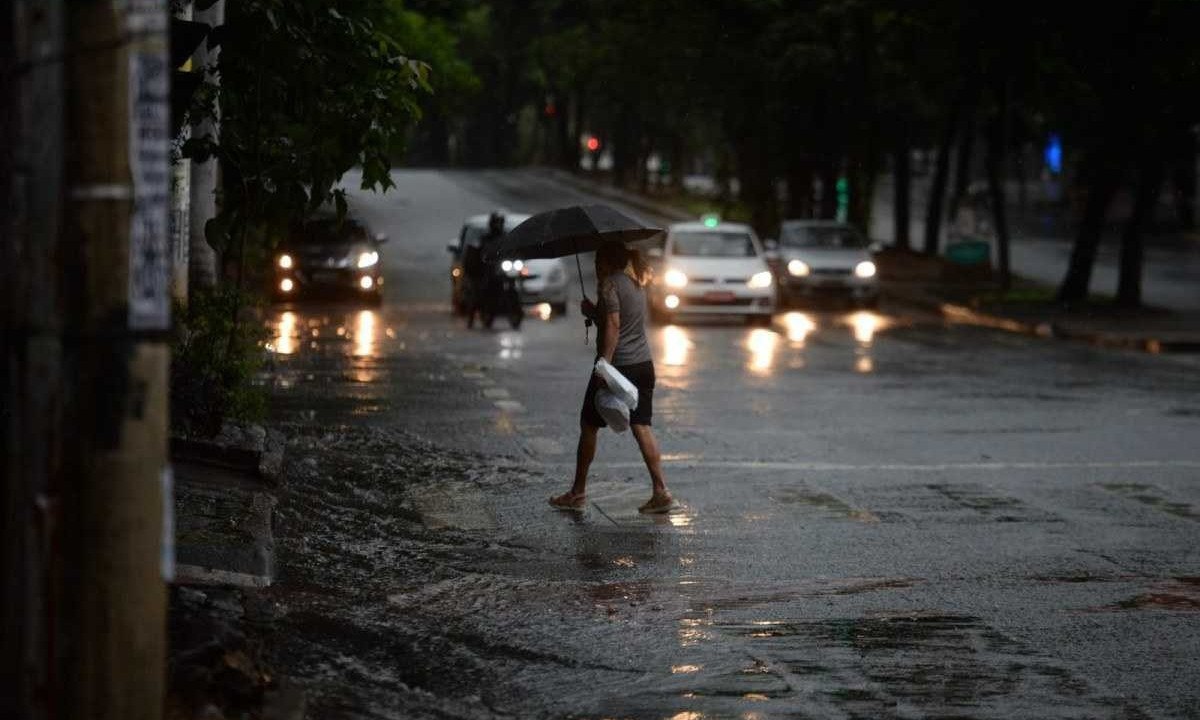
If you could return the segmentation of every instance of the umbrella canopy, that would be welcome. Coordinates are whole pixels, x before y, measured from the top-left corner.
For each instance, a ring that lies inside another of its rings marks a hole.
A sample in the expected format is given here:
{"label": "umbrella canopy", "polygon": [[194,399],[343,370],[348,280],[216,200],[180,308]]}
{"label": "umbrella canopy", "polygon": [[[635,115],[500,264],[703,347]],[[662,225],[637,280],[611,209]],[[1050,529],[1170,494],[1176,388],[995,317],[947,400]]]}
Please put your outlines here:
{"label": "umbrella canopy", "polygon": [[561,208],[533,215],[512,230],[499,242],[493,244],[485,250],[484,259],[489,262],[500,259],[527,259],[554,258],[596,250],[605,243],[614,242],[627,243],[647,239],[661,232],[661,228],[649,227],[606,205],[598,204]]}

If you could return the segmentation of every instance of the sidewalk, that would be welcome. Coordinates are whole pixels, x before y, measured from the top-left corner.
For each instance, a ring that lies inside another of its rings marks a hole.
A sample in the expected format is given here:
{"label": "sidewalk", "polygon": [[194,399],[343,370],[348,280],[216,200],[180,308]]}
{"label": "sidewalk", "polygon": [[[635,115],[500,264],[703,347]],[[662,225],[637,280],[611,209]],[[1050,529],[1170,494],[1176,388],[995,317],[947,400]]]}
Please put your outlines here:
{"label": "sidewalk", "polygon": [[[993,283],[985,273],[973,273],[949,264],[941,258],[928,258],[914,253],[880,258],[880,271],[885,299],[939,313],[948,321],[1043,337],[1078,341],[1102,347],[1138,350],[1151,353],[1200,352],[1200,312],[1171,311],[1155,308],[1123,309],[1104,302],[1093,303],[1081,308],[1066,308],[1052,301],[1053,288],[1029,279],[1020,279],[1017,284],[1024,292],[1000,301]],[[611,187],[565,171],[551,168],[540,168],[535,171],[548,179],[625,204],[673,222],[695,219],[684,210],[630,191]]]}
{"label": "sidewalk", "polygon": [[259,426],[228,426],[212,441],[173,437],[171,441],[176,526],[175,577],[169,588],[169,685],[164,716],[172,720],[187,718],[261,717],[265,720],[297,720],[304,716],[305,692],[277,674],[262,636],[275,611],[265,591],[275,580],[274,516],[283,477],[284,447],[282,435]]}
{"label": "sidewalk", "polygon": [[884,296],[893,301],[940,314],[947,321],[1042,337],[1078,341],[1096,346],[1159,353],[1200,352],[1200,313],[1187,313],[1147,307],[1131,309],[1119,307],[1106,300],[1095,300],[1081,307],[1068,307],[1054,301],[1054,288],[1025,278],[1015,278],[1014,289],[1003,298],[993,281],[985,278],[970,278],[956,282],[928,269],[941,264],[954,273],[953,267],[938,259],[925,258],[921,270],[902,262],[890,268],[888,260],[880,260]]}

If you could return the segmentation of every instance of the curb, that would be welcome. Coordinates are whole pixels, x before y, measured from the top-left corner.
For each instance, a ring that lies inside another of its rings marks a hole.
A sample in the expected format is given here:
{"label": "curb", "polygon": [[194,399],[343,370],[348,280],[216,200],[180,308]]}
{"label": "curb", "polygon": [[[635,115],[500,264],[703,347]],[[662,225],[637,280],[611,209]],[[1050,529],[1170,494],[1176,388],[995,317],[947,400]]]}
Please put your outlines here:
{"label": "curb", "polygon": [[1031,322],[985,313],[961,304],[941,301],[934,298],[915,297],[911,295],[890,293],[884,290],[886,297],[902,304],[907,304],[938,313],[945,319],[952,322],[1042,338],[1072,341],[1109,349],[1130,350],[1153,354],[1200,352],[1200,339],[1168,340],[1156,337],[1138,337],[1114,334],[1102,331],[1078,331],[1057,323],[1047,321]]}

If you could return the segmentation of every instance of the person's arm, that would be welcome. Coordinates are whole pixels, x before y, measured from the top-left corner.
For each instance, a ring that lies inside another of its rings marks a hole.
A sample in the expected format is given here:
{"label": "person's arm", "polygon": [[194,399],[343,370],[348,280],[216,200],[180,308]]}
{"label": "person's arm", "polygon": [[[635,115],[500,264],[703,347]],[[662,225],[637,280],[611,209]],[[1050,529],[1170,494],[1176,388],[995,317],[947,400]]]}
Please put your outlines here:
{"label": "person's arm", "polygon": [[618,341],[620,326],[620,299],[615,280],[610,276],[601,284],[600,292],[605,315],[599,321],[605,324],[603,334],[603,346],[599,348],[602,356],[611,364],[613,360]]}
{"label": "person's arm", "polygon": [[620,327],[620,317],[619,312],[608,312],[604,320],[605,324],[605,330],[603,334],[604,342],[600,352],[607,362],[612,364],[617,344]]}

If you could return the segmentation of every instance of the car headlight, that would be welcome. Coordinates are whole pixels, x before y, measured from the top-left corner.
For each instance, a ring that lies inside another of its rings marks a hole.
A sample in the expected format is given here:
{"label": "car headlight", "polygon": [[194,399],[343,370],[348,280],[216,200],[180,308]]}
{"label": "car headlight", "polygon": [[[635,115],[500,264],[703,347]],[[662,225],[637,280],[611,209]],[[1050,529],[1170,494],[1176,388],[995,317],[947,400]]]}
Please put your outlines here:
{"label": "car headlight", "polygon": [[760,289],[770,287],[772,283],[772,274],[768,271],[762,271],[753,275],[747,283],[750,288]]}
{"label": "car headlight", "polygon": [[503,272],[509,272],[513,271],[514,267],[514,263],[509,260],[504,260],[501,264],[501,268]]}
{"label": "car headlight", "polygon": [[876,275],[877,270],[875,264],[871,261],[862,261],[855,266],[855,275],[860,278],[870,278]]}
{"label": "car headlight", "polygon": [[664,275],[664,282],[668,287],[677,288],[684,288],[688,283],[688,278],[684,273],[676,269],[668,269]]}
{"label": "car headlight", "polygon": [[292,269],[294,262],[291,256],[287,254],[282,254],[278,257],[277,262],[278,266],[283,269]]}
{"label": "car headlight", "polygon": [[801,277],[809,275],[811,271],[810,267],[805,263],[798,259],[792,259],[787,266],[788,272],[793,276]]}
{"label": "car headlight", "polygon": [[379,256],[377,251],[367,251],[359,254],[357,260],[357,267],[361,269],[373,266],[378,263]]}

